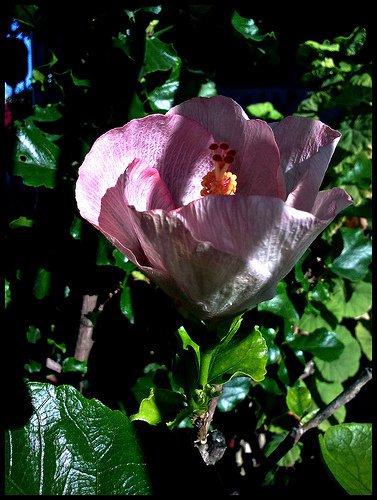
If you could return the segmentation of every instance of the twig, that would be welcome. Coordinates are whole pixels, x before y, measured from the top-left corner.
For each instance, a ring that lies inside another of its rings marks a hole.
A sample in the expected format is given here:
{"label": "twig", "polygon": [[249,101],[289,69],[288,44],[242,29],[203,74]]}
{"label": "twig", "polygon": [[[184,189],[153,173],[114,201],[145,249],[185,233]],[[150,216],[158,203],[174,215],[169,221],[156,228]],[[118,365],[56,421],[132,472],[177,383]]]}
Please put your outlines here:
{"label": "twig", "polygon": [[197,447],[206,465],[214,465],[223,455],[226,449],[226,442],[224,437],[220,431],[216,430],[209,433],[209,428],[212,422],[222,389],[222,385],[217,385],[215,388],[219,395],[212,398],[209,403],[207,411],[203,414],[196,417],[193,422],[197,429],[197,438],[195,441],[195,447]]}
{"label": "twig", "polygon": [[364,385],[372,379],[372,368],[368,367],[363,370],[360,376],[350,387],[345,390],[324,408],[316,413],[314,417],[305,424],[294,428],[291,431],[282,442],[266,459],[261,465],[262,470],[268,470],[273,466],[300,440],[304,433],[311,429],[316,427],[331,416],[337,409],[346,404],[356,396]]}
{"label": "twig", "polygon": [[81,314],[80,325],[78,337],[76,345],[74,357],[81,361],[87,360],[88,358],[94,342],[92,339],[93,325],[92,321],[87,317],[87,313],[93,312],[96,307],[98,295],[84,295],[83,300]]}

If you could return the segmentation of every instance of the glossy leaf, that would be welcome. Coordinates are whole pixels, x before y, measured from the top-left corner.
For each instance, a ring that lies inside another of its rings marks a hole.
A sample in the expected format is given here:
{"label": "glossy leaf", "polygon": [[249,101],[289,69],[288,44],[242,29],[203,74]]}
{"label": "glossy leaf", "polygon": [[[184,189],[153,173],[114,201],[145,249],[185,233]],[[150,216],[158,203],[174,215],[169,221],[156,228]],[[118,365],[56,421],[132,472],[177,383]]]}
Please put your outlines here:
{"label": "glossy leaf", "polygon": [[130,417],[130,421],[138,420],[142,420],[152,425],[158,425],[159,423],[173,421],[179,411],[181,411],[184,407],[184,397],[182,394],[165,389],[152,388],[148,397],[143,399],[140,405],[138,413],[135,414]]}
{"label": "glossy leaf", "polygon": [[220,344],[212,358],[208,379],[208,384],[222,384],[234,377],[238,375],[244,375],[249,377],[256,381],[263,380],[266,373],[266,365],[268,357],[268,351],[266,343],[257,326],[253,331],[249,334],[240,339],[236,337],[226,344]]}
{"label": "glossy leaf", "polygon": [[167,71],[175,68],[180,63],[180,59],[177,54],[172,44],[168,44],[163,42],[156,37],[150,38],[146,37],[145,50],[144,65],[141,71],[140,78],[150,73],[158,71]]}
{"label": "glossy leaf", "polygon": [[275,36],[273,33],[268,33],[264,35],[259,34],[259,29],[255,23],[254,19],[245,18],[239,15],[237,11],[234,11],[232,15],[231,20],[232,25],[236,31],[240,33],[244,38],[253,40],[254,41],[259,42],[263,40],[267,37]]}
{"label": "glossy leaf", "polygon": [[59,147],[53,142],[30,120],[25,120],[24,125],[17,128],[17,141],[14,155],[13,168],[13,174],[21,177],[26,185],[37,187],[44,186],[48,188],[55,188],[58,161],[60,153]]}
{"label": "glossy leaf", "polygon": [[333,382],[339,382],[341,383],[356,374],[359,368],[361,353],[360,347],[356,339],[352,335],[346,327],[340,325],[334,330],[338,338],[344,346],[343,351],[337,359],[330,361],[326,361],[314,356],[314,362],[318,370],[326,381]]}
{"label": "glossy leaf", "polygon": [[56,386],[40,383],[31,383],[29,386],[34,412],[28,424],[21,428],[6,432],[6,495],[119,495],[150,494],[151,492],[144,462],[135,435],[134,430],[127,417],[119,411],[112,411],[97,400],[84,398],[77,390],[70,386]]}
{"label": "glossy leaf", "polygon": [[222,393],[218,401],[217,407],[220,411],[224,412],[228,412],[234,409],[237,405],[239,403],[245,399],[249,392],[250,388],[250,377],[235,377],[223,385]]}
{"label": "glossy leaf", "polygon": [[337,336],[335,332],[329,331],[323,328],[320,329],[306,335],[296,335],[293,341],[289,342],[289,346],[294,349],[299,349],[310,352],[320,359],[331,361],[335,359],[338,359],[344,348],[344,346]]}
{"label": "glossy leaf", "polygon": [[301,417],[308,411],[311,406],[312,402],[312,397],[310,392],[303,381],[299,380],[294,386],[288,389],[286,398],[286,402],[289,410],[296,416]]}
{"label": "glossy leaf", "polygon": [[349,279],[353,281],[362,280],[366,275],[369,269],[369,264],[371,263],[372,251],[372,243],[370,239],[366,237],[361,229],[354,229],[343,227],[340,230],[343,240],[343,249],[340,255],[333,260],[333,262],[328,264],[331,270],[339,276]]}
{"label": "glossy leaf", "polygon": [[322,456],[327,466],[335,478],[346,491],[349,495],[372,495],[372,424],[366,423],[347,423],[330,427],[323,436],[319,436],[320,447]]}

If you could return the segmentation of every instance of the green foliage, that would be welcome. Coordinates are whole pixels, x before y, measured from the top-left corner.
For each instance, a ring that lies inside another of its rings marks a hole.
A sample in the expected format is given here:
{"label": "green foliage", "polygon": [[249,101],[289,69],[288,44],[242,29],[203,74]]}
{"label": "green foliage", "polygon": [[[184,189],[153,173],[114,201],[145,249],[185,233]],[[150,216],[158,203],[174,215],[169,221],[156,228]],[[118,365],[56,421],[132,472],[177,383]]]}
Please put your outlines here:
{"label": "green foliage", "polygon": [[327,466],[335,478],[346,491],[350,495],[372,495],[372,424],[349,423],[337,425],[329,428],[323,436],[320,436],[320,445],[323,458]]}
{"label": "green foliage", "polygon": [[312,403],[312,398],[310,392],[303,381],[299,380],[296,384],[287,391],[286,399],[286,403],[289,409],[292,413],[298,417],[302,417],[305,413],[309,411]]}
{"label": "green foliage", "polygon": [[33,383],[29,385],[33,408],[33,415],[26,426],[6,432],[6,495],[112,495],[151,494],[150,488],[143,459],[132,425],[124,414],[118,411],[112,411],[96,400],[85,399],[72,386],[61,386],[57,388],[49,384]]}

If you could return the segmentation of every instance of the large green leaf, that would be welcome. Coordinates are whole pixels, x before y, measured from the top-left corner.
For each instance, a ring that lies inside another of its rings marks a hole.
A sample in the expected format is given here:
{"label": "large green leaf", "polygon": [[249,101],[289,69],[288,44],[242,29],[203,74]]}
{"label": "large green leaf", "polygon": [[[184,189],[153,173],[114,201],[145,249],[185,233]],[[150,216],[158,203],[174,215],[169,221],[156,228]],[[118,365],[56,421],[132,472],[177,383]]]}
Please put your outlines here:
{"label": "large green leaf", "polygon": [[319,436],[320,447],[323,458],[330,471],[345,490],[351,495],[372,495],[372,425],[368,423],[347,423],[330,427],[323,436]]}
{"label": "large green leaf", "polygon": [[77,390],[70,386],[55,386],[42,383],[30,383],[29,386],[34,412],[28,424],[24,427],[6,432],[6,494],[11,495],[130,495],[151,493],[145,466],[132,424],[123,413],[111,410],[98,401],[85,399]]}
{"label": "large green leaf", "polygon": [[322,328],[312,332],[307,335],[296,335],[293,341],[289,342],[289,346],[294,349],[298,349],[310,352],[319,358],[327,361],[331,361],[338,358],[344,349],[344,346],[335,333]]}
{"label": "large green leaf", "polygon": [[25,184],[31,186],[37,187],[44,186],[50,188],[55,187],[56,180],[57,166],[60,153],[59,147],[51,140],[30,120],[25,120],[24,125],[18,124],[17,133],[17,139],[13,162],[13,174],[22,177]]}
{"label": "large green leaf", "polygon": [[238,375],[244,375],[250,377],[256,381],[262,381],[266,373],[266,367],[268,356],[268,351],[266,343],[257,326],[253,331],[249,334],[240,339],[233,339],[228,343],[220,344],[213,354],[209,371],[208,380],[208,384],[222,384],[234,377]]}
{"label": "large green leaf", "polygon": [[337,359],[330,361],[326,361],[314,356],[314,363],[324,379],[330,382],[342,382],[356,374],[359,368],[359,364],[361,355],[361,349],[356,339],[352,335],[346,327],[340,325],[334,330],[338,338],[345,347]]}
{"label": "large green leaf", "polygon": [[343,227],[340,230],[343,240],[343,249],[340,255],[334,259],[332,263],[328,262],[328,267],[339,276],[355,281],[362,280],[366,275],[369,269],[369,264],[371,263],[372,251],[372,243],[370,239],[366,237],[361,229],[354,229]]}
{"label": "large green leaf", "polygon": [[352,293],[350,299],[345,303],[344,308],[344,317],[350,318],[354,318],[360,316],[369,311],[372,305],[372,284],[368,282],[359,281],[350,284],[350,288],[352,289]]}

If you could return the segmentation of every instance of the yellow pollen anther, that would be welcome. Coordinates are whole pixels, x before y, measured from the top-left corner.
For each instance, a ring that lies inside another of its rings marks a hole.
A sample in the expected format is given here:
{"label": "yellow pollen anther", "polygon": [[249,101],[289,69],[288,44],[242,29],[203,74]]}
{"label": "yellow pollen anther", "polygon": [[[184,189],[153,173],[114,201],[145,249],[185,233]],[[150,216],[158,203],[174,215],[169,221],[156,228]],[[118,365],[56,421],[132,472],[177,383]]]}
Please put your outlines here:
{"label": "yellow pollen anther", "polygon": [[[228,170],[233,162],[236,154],[236,150],[228,150],[229,146],[225,143],[221,143],[220,146],[221,151],[211,155],[214,169],[208,172],[203,178],[201,184],[203,188],[200,193],[203,197],[211,194],[230,195],[234,195],[236,191],[237,181],[236,182],[237,176]],[[217,151],[217,144],[214,143],[209,146],[212,154],[215,149]]]}

